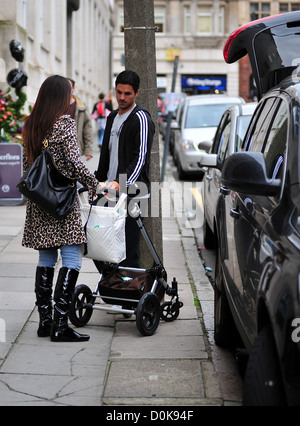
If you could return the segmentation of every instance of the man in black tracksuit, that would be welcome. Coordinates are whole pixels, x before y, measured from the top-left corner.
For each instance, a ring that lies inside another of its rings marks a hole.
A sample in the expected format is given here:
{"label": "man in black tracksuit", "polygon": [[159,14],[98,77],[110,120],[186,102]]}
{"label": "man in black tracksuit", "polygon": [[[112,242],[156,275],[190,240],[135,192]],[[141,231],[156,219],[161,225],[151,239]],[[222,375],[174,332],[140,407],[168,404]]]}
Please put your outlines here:
{"label": "man in black tracksuit", "polygon": [[[141,108],[135,103],[139,90],[140,78],[134,71],[124,71],[117,76],[116,83],[116,98],[120,109],[114,111],[108,116],[107,121],[96,178],[101,182],[105,182],[107,186],[119,191],[123,192],[128,188],[128,194],[132,197],[138,195],[142,198],[149,198],[150,188],[150,163],[151,149],[155,130],[155,126],[149,113]],[[135,220],[130,217],[130,211],[126,220],[126,258],[120,265],[124,266],[139,267],[139,230]]]}

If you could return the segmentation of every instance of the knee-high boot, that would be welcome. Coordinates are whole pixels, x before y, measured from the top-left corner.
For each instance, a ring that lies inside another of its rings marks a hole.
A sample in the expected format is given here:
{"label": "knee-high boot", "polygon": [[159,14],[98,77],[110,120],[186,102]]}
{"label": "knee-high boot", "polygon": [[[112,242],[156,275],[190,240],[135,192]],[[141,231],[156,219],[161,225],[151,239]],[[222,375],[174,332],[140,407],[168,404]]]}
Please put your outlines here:
{"label": "knee-high boot", "polygon": [[36,295],[36,305],[38,309],[40,319],[39,326],[37,333],[39,337],[49,337],[51,329],[52,321],[52,288],[53,284],[54,268],[42,267],[37,267],[36,270],[35,291]]}
{"label": "knee-high boot", "polygon": [[54,294],[54,299],[55,303],[54,310],[54,314],[51,333],[51,341],[58,342],[77,342],[88,341],[90,337],[88,335],[80,334],[68,326],[68,315],[72,298],[79,273],[78,271],[64,267],[62,267],[59,271],[57,282]]}

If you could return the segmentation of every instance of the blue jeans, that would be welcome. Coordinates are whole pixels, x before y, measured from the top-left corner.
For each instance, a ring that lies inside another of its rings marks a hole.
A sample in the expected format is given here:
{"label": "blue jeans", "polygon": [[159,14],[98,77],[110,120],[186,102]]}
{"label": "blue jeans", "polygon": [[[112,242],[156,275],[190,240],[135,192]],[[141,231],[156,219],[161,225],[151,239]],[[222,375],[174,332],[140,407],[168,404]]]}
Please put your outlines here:
{"label": "blue jeans", "polygon": [[[62,267],[64,267],[75,270],[80,271],[82,263],[83,245],[70,245],[68,246],[63,246],[59,248],[61,253],[62,261]],[[58,258],[58,248],[51,248],[47,249],[39,249],[39,260],[38,267],[45,267],[54,268],[57,262]]]}
{"label": "blue jeans", "polygon": [[98,143],[99,147],[102,147],[102,144],[104,136],[104,129],[100,129],[102,130],[98,130]]}

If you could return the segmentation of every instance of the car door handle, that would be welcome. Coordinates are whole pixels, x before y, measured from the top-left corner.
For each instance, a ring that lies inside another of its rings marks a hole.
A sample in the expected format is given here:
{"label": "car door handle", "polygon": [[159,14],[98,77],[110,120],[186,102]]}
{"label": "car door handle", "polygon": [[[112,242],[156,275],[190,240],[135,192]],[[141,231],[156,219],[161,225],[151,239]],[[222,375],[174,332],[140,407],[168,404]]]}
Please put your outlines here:
{"label": "car door handle", "polygon": [[229,189],[225,187],[221,187],[220,189],[220,193],[225,196],[229,195],[230,193],[230,189]]}
{"label": "car door handle", "polygon": [[240,215],[240,212],[236,209],[231,209],[230,212],[230,216],[234,218],[235,219],[239,219]]}

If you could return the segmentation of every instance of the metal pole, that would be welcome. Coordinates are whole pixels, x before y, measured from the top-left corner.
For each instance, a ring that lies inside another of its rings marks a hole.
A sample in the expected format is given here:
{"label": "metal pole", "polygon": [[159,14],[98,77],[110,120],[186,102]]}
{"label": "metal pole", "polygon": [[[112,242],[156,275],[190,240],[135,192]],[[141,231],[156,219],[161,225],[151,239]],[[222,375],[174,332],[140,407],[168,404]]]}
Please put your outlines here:
{"label": "metal pole", "polygon": [[[167,124],[165,141],[164,152],[162,168],[161,177],[161,182],[165,181],[164,180],[166,167],[167,159],[169,151],[170,132],[171,130],[171,122],[173,117],[173,113],[172,108],[174,100],[171,94],[171,97],[169,107],[169,111],[167,117]],[[172,94],[175,93],[177,74],[179,59],[178,55],[175,58],[174,65],[173,76],[171,92]]]}

